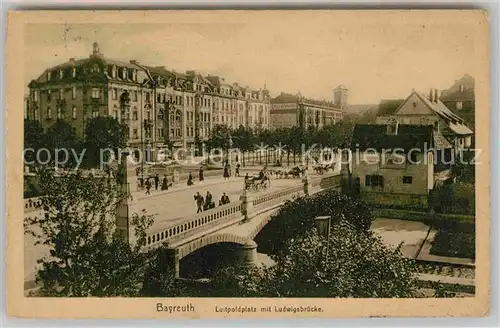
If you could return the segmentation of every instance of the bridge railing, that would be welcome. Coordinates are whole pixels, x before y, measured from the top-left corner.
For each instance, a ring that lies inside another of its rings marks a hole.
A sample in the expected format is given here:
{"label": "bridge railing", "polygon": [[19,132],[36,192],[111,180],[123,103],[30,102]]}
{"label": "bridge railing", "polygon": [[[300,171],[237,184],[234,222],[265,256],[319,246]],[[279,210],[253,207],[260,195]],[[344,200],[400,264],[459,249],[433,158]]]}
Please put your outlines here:
{"label": "bridge railing", "polygon": [[148,246],[152,246],[166,242],[172,242],[184,238],[189,234],[193,234],[209,227],[219,225],[226,221],[228,221],[237,217],[241,216],[242,204],[239,200],[238,202],[236,202],[217,207],[213,209],[205,211],[189,217],[176,224],[173,224],[166,228],[157,229],[148,235],[146,245]]}
{"label": "bridge railing", "polygon": [[[304,185],[299,185],[272,192],[255,196],[251,195],[246,201],[252,205],[245,207],[246,203],[239,201],[222,206],[187,217],[176,223],[173,223],[167,227],[163,227],[153,230],[148,234],[146,246],[150,247],[168,242],[175,242],[184,238],[215,226],[221,226],[239,217],[243,220],[245,210],[251,209],[252,212],[278,205],[287,200],[293,198],[294,195],[301,196],[304,194]],[[340,185],[340,176],[326,176],[309,180],[310,192],[314,192]],[[251,216],[252,213],[245,213]]]}

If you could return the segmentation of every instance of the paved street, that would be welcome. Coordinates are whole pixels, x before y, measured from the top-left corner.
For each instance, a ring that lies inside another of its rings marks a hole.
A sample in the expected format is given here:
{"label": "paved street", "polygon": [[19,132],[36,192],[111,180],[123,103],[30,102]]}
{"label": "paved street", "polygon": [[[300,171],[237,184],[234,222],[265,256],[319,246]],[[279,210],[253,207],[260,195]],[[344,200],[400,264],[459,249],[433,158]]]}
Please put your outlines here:
{"label": "paved street", "polygon": [[[244,182],[244,177],[232,177],[228,180],[225,180],[221,177],[206,178],[202,183],[196,180],[194,185],[188,187],[184,181],[166,191],[158,191],[152,190],[150,195],[146,197],[145,192],[132,192],[132,196],[137,205],[132,208],[136,212],[146,208],[148,214],[153,214],[155,217],[155,223],[151,229],[156,229],[160,227],[167,226],[179,219],[196,214],[197,208],[194,199],[194,195],[199,191],[204,197],[209,190],[216,205],[216,207],[224,191],[228,195],[231,201],[237,201],[241,194]],[[302,183],[300,179],[275,179],[271,181],[271,187],[261,193],[268,192]]]}

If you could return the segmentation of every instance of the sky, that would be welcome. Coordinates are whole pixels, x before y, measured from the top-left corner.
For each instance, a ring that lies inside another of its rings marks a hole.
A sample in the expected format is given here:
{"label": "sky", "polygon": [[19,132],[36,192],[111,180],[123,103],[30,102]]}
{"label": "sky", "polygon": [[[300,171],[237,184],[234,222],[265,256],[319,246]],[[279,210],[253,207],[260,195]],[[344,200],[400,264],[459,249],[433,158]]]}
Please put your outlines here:
{"label": "sky", "polygon": [[162,66],[181,72],[192,69],[207,74],[224,76],[226,80],[255,88],[263,88],[265,84],[273,96],[282,92],[295,93],[300,91],[302,95],[313,98],[333,100],[333,90],[339,83],[349,88],[349,104],[377,104],[381,99],[404,98],[414,89],[425,92],[432,88],[445,89],[466,73],[473,75],[475,71],[474,34],[471,25],[462,22],[444,23],[434,20],[417,22],[400,20],[353,20],[322,18],[300,22],[293,15],[280,17],[262,15],[250,20],[210,23],[205,20],[193,22],[106,24],[50,24],[40,23],[27,25],[25,31],[24,75],[26,84],[43,73],[46,68],[65,62],[70,58],[86,58],[92,51],[92,42],[97,41],[105,57],[126,61],[134,59],[145,65]]}

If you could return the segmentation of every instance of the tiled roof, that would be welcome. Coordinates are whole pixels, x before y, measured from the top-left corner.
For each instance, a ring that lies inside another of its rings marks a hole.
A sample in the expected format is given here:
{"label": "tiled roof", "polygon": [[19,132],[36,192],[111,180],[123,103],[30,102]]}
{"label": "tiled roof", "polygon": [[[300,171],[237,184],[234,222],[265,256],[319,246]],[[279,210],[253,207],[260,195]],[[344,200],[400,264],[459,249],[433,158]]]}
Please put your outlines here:
{"label": "tiled roof", "polygon": [[353,136],[351,142],[351,149],[354,150],[358,149],[361,151],[371,148],[380,151],[384,149],[393,149],[400,148],[406,151],[413,149],[421,149],[433,147],[433,127],[428,125],[398,125],[398,133],[395,135],[391,134],[387,134],[387,125],[375,124],[369,125],[356,125],[353,132]]}
{"label": "tiled roof", "polygon": [[434,131],[434,145],[436,149],[443,149],[452,148],[452,146],[448,141],[440,132],[436,131]]}

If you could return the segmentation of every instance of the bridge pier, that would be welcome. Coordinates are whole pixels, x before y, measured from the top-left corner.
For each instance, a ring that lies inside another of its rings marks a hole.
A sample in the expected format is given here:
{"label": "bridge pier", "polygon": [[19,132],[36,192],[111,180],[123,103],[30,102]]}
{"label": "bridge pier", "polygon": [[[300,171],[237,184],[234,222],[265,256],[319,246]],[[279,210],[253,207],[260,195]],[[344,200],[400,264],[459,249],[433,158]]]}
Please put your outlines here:
{"label": "bridge pier", "polygon": [[252,240],[248,240],[245,244],[238,247],[237,252],[237,257],[239,260],[243,265],[252,266],[256,266],[258,261],[257,256],[257,244]]}

